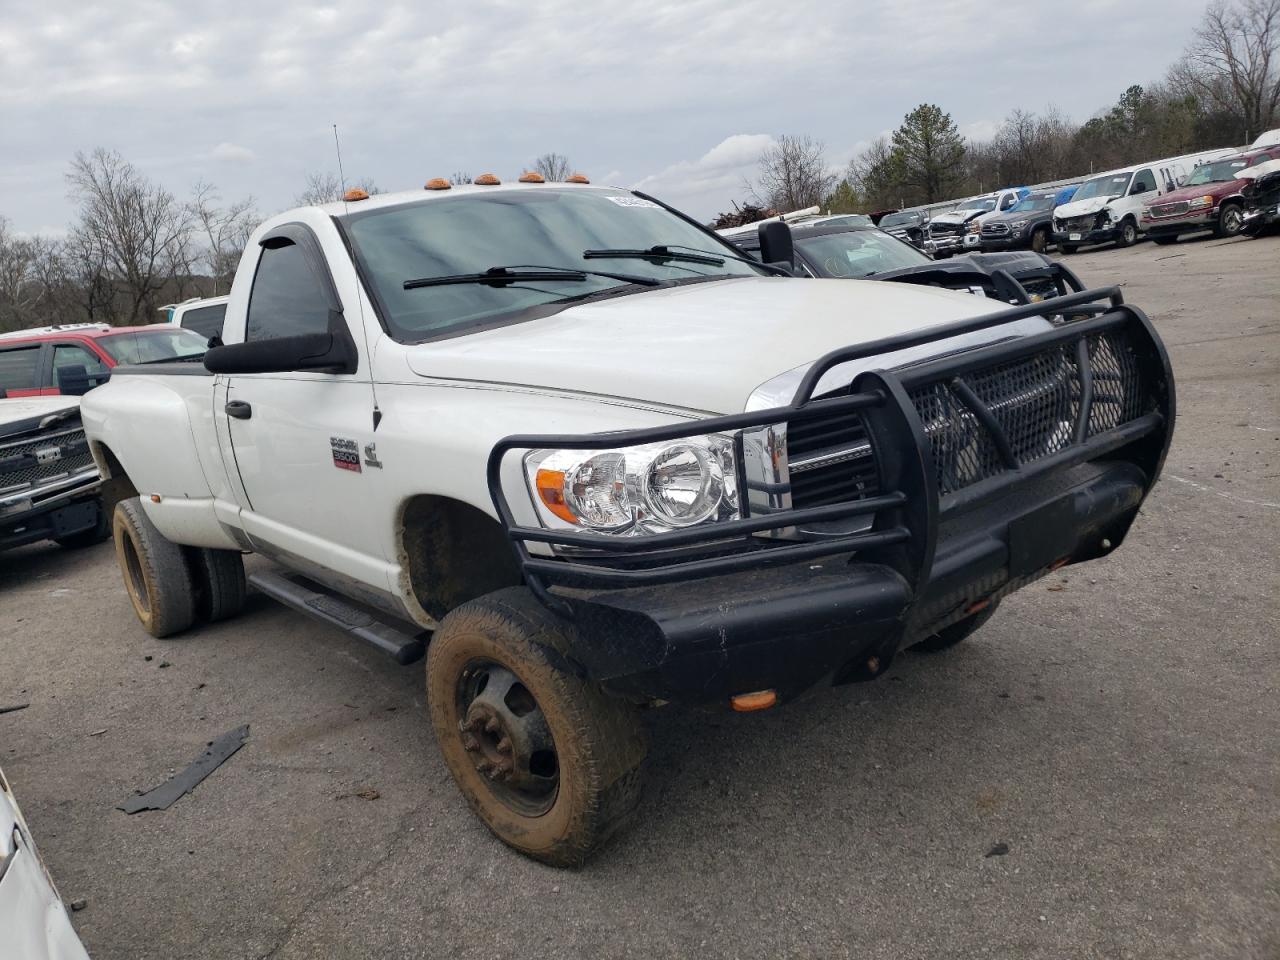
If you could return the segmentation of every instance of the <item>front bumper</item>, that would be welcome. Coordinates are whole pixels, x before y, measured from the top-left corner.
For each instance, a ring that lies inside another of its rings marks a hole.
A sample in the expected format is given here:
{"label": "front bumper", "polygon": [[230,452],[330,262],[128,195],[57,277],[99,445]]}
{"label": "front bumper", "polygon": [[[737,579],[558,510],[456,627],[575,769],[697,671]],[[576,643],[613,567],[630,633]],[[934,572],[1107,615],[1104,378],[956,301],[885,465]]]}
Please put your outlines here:
{"label": "front bumper", "polygon": [[1192,211],[1176,216],[1153,218],[1144,217],[1141,222],[1142,228],[1147,235],[1155,237],[1174,236],[1187,233],[1210,229],[1215,225],[1219,210],[1217,206],[1210,208]]}
{"label": "front bumper", "polygon": [[91,529],[98,523],[101,510],[99,491],[100,481],[96,468],[80,476],[71,478],[52,492],[31,491],[20,497],[9,498],[0,504],[0,549],[8,549],[44,540],[64,538]]}
{"label": "front bumper", "polygon": [[985,236],[981,238],[981,247],[983,251],[1003,251],[1030,248],[1030,242],[1028,238],[1021,235],[1012,233],[998,237],[989,237]]}
{"label": "front bumper", "polygon": [[1112,223],[1100,228],[1094,228],[1083,231],[1075,230],[1053,231],[1053,240],[1060,248],[1064,245],[1078,246],[1100,244],[1115,241],[1119,236],[1119,225]]}
{"label": "front bumper", "polygon": [[1254,235],[1272,226],[1280,225],[1280,205],[1273,205],[1269,207],[1246,211],[1241,229],[1244,234]]}
{"label": "front bumper", "polygon": [[976,247],[966,246],[966,235],[949,235],[937,238],[929,238],[924,241],[923,248],[925,252],[935,255],[950,256]]}
{"label": "front bumper", "polygon": [[[1113,290],[1069,294],[1049,304],[1035,304],[828,354],[811,367],[789,407],[609,436],[608,445],[658,442],[704,432],[730,433],[772,423],[855,414],[863,419],[880,469],[879,494],[835,506],[782,509],[728,523],[621,542],[597,535],[518,526],[500,486],[501,463],[509,451],[551,447],[599,449],[601,437],[513,436],[497,444],[489,461],[490,490],[531,589],[575,624],[572,658],[583,673],[630,697],[710,704],[752,690],[773,689],[785,700],[820,682],[869,678],[883,671],[898,649],[960,619],[1062,564],[1092,559],[1119,545],[1164,462],[1174,418],[1173,380],[1166,353],[1150,322]],[[997,369],[1044,358],[1076,358],[1071,419],[1060,421],[1052,451],[1018,455],[1017,414],[986,404],[969,388]],[[840,363],[871,356],[1066,308],[1086,310],[1037,336],[1006,340],[891,372],[863,372],[841,396],[814,400],[813,390],[823,374]],[[954,446],[951,426],[924,425],[916,404],[940,383],[961,398],[948,423],[964,422],[969,452]],[[1000,465],[978,479],[957,480],[957,464],[987,442],[1000,449]],[[531,556],[528,543],[597,548],[598,553],[569,559]],[[1134,375],[1127,379],[1106,362],[1098,342],[1117,336]],[[1120,395],[1138,396],[1128,417],[1109,418]],[[795,540],[757,538],[769,530],[800,532]],[[1103,294],[1111,299],[1109,311],[1096,315]]]}

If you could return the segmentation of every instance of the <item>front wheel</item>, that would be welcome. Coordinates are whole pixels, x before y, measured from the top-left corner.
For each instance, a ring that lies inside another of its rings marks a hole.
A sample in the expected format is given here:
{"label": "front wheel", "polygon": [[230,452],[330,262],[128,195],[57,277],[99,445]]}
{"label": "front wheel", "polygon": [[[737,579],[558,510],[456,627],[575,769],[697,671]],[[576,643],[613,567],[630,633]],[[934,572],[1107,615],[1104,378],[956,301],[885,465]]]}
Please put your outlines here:
{"label": "front wheel", "polygon": [[196,608],[192,579],[181,547],[167,540],[145,515],[138,497],[120,501],[115,508],[112,527],[117,558],[130,600],[140,621],[153,636],[163,638],[189,628],[195,620]]}
{"label": "front wheel", "polygon": [[1117,247],[1128,247],[1133,245],[1137,239],[1137,230],[1136,226],[1132,220],[1126,219],[1121,223],[1116,242]]}
{"label": "front wheel", "polygon": [[952,624],[925,638],[913,646],[915,650],[929,653],[940,652],[956,645],[974,633],[989,620],[996,610],[999,602],[995,600],[984,609],[958,622]]}
{"label": "front wheel", "polygon": [[1243,214],[1241,208],[1235,204],[1229,204],[1222,207],[1213,230],[1214,237],[1224,238],[1233,237],[1240,233],[1243,225]]}
{"label": "front wheel", "polygon": [[568,638],[572,627],[542,606],[526,588],[509,588],[467,602],[446,616],[429,644],[425,675],[431,721],[446,764],[473,811],[500,840],[530,857],[555,866],[579,866],[628,819],[638,802],[645,745],[635,706],[609,696],[599,685],[582,677],[572,668]]}
{"label": "front wheel", "polygon": [[1039,254],[1043,254],[1049,245],[1049,233],[1047,229],[1042,228],[1034,231],[1031,237],[1030,246],[1032,251]]}

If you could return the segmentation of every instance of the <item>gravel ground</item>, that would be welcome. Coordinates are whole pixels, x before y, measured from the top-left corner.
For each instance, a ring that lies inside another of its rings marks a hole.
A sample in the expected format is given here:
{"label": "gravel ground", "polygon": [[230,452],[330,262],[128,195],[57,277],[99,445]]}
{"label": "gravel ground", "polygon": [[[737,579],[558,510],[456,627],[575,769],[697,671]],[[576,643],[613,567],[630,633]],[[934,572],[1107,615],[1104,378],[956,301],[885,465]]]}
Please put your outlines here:
{"label": "gravel ground", "polygon": [[[1280,956],[1280,792],[1277,544],[1280,540],[1280,238],[1097,250],[1069,258],[1089,284],[1122,283],[1127,299],[1145,308],[1168,342],[1178,378],[1179,427],[1164,475],[1124,547],[1109,559],[1069,569],[1014,596],[975,638],[943,656],[902,655],[882,681],[836,689],[777,711],[751,716],[655,711],[645,801],[637,823],[582,871],[555,871],[516,856],[489,836],[455,791],[427,728],[421,675],[255,595],[244,617],[170,642],[150,639],[134,621],[108,544],[74,553],[43,544],[0,555],[0,703],[30,701],[29,709],[0,716],[0,756],[65,898],[88,900],[74,921],[94,958],[633,957],[1270,958]],[[169,811],[126,816],[114,804],[186,766],[214,736],[250,722],[250,744]]]}

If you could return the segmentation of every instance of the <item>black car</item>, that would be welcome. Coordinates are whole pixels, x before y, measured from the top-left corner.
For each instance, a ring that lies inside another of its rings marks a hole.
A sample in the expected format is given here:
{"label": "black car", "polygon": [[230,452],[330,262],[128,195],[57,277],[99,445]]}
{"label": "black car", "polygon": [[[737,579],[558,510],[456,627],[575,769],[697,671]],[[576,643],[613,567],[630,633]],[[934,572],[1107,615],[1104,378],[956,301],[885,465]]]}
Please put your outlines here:
{"label": "black car", "polygon": [[1009,211],[990,216],[983,222],[980,237],[982,251],[999,251],[1025,249],[1042,254],[1052,242],[1052,214],[1056,206],[1067,201],[1074,194],[1075,186],[1030,193]]}
{"label": "black car", "polygon": [[[823,278],[883,280],[931,285],[974,292],[1012,303],[1034,302],[1068,292],[1083,290],[1081,282],[1066,267],[1034,252],[968,254],[936,262],[912,246],[875,227],[820,222],[806,225],[782,224],[778,221],[768,221],[722,233],[723,238],[758,259],[790,261],[798,275]],[[772,249],[762,254],[769,231],[787,227],[793,248],[790,254]]]}
{"label": "black car", "polygon": [[1280,229],[1280,167],[1253,179],[1242,191],[1245,202],[1245,210],[1242,228],[1243,233],[1250,236],[1259,236],[1271,230]]}
{"label": "black car", "polygon": [[899,210],[885,215],[877,223],[878,227],[893,236],[908,243],[917,248],[923,248],[924,238],[924,230],[928,222],[928,216],[922,211],[903,211]]}

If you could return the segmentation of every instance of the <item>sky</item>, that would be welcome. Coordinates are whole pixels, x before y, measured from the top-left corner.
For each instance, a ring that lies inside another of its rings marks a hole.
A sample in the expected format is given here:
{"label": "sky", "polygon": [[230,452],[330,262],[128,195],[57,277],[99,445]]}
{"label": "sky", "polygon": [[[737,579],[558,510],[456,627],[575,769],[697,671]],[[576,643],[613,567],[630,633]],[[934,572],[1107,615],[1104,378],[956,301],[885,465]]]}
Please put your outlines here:
{"label": "sky", "polygon": [[823,141],[832,167],[841,167],[873,138],[894,128],[919,102],[937,102],[969,137],[987,138],[1012,109],[1040,110],[1051,103],[1079,122],[1113,103],[1129,84],[1158,80],[1184,47],[1205,6],[1204,0],[1078,0],[1065,8],[1058,2],[974,3],[969,0],[820,0],[692,0],[644,3],[481,0],[453,3],[353,2],[330,6],[294,0],[163,3],[152,0],[114,0],[109,4],[0,0],[0,212],[19,232],[63,232],[75,216],[63,176],[75,151],[110,147],[181,198],[200,180],[212,182],[226,201],[252,194],[264,215],[290,207],[309,173],[336,172],[333,125],[338,124],[347,181],[370,178],[383,190],[418,189],[427,178],[463,171],[515,177],[542,152],[559,151],[595,182],[638,187],[706,220],[742,198],[761,151],[779,134],[809,135]]}

